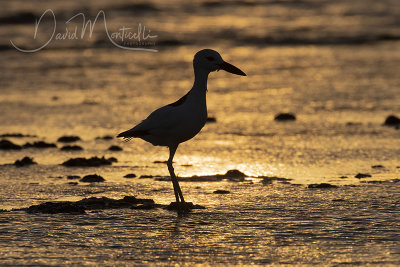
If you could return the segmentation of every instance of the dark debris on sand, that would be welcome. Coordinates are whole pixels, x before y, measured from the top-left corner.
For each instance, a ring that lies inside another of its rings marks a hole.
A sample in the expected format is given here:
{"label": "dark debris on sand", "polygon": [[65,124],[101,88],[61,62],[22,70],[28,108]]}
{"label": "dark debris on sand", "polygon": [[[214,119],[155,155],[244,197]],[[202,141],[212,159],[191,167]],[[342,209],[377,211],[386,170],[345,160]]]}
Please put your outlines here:
{"label": "dark debris on sand", "polygon": [[8,133],[4,134],[1,134],[0,137],[10,137],[17,138],[32,137],[38,137],[35,135],[24,134],[18,133]]}
{"label": "dark debris on sand", "polygon": [[113,199],[105,197],[95,197],[87,198],[74,202],[69,201],[51,202],[47,202],[37,205],[33,205],[25,209],[21,209],[31,214],[35,213],[39,213],[54,214],[58,213],[81,214],[85,214],[89,210],[119,209],[127,208],[132,209],[152,209],[161,207],[165,207],[165,205],[155,204],[152,199],[140,199],[133,196],[126,196],[121,199]]}
{"label": "dark debris on sand", "polygon": [[322,189],[337,188],[338,188],[338,186],[327,183],[321,183],[319,184],[310,184],[309,183],[308,188],[313,189],[317,188]]}
{"label": "dark debris on sand", "polygon": [[33,158],[28,157],[24,157],[24,158],[20,160],[16,160],[14,163],[15,166],[18,167],[22,167],[32,165],[38,164],[33,160]]}
{"label": "dark debris on sand", "polygon": [[0,150],[20,150],[23,148],[19,145],[17,145],[10,141],[6,139],[2,139],[4,140],[0,140]]}
{"label": "dark debris on sand", "polygon": [[111,151],[122,151],[123,149],[119,146],[113,145],[109,147],[108,150]]}
{"label": "dark debris on sand", "polygon": [[155,178],[160,179],[161,182],[163,178],[164,180],[164,178],[168,180],[169,179],[170,179],[169,177],[167,178],[160,176],[146,175],[142,175],[138,178],[140,179]]}
{"label": "dark debris on sand", "polygon": [[29,142],[23,145],[23,148],[37,148],[41,149],[48,148],[55,148],[57,147],[56,144],[51,143],[47,143],[43,141],[35,141],[37,142],[29,143]]}
{"label": "dark debris on sand", "polygon": [[40,149],[51,148],[55,148],[57,147],[56,144],[51,143],[47,143],[43,141],[36,141],[32,143],[28,142],[23,145],[24,146],[17,145],[8,140],[4,139],[0,141],[0,149],[5,150],[17,150],[29,148],[36,148]]}
{"label": "dark debris on sand", "polygon": [[105,182],[105,179],[102,177],[96,174],[91,174],[93,175],[87,175],[83,177],[83,178],[78,181],[82,182],[90,183],[101,182]]}
{"label": "dark debris on sand", "polygon": [[167,164],[168,161],[166,160],[163,161],[157,160],[152,162],[155,164]]}
{"label": "dark debris on sand", "polygon": [[294,114],[290,113],[280,113],[276,115],[274,119],[276,121],[292,121],[296,120],[296,118]]}
{"label": "dark debris on sand", "polygon": [[97,140],[112,140],[113,138],[114,137],[110,135],[107,135],[98,137],[94,138]]}
{"label": "dark debris on sand", "polygon": [[360,181],[360,183],[371,184],[389,184],[396,183],[400,182],[400,179],[394,178],[396,179],[386,180],[380,180],[364,181]]}
{"label": "dark debris on sand", "polygon": [[373,176],[369,174],[358,173],[358,174],[353,177],[360,179],[363,178],[368,178]]}
{"label": "dark debris on sand", "polygon": [[127,174],[123,177],[126,178],[136,178],[137,177],[136,174],[130,173],[131,174]]}
{"label": "dark debris on sand", "polygon": [[79,141],[82,139],[78,136],[63,136],[57,139],[59,140],[56,141],[60,142],[67,143]]}
{"label": "dark debris on sand", "polygon": [[216,190],[212,193],[217,194],[230,194],[231,192],[227,190]]}
{"label": "dark debris on sand", "polygon": [[376,169],[381,169],[386,168],[384,166],[379,164],[380,165],[372,165],[371,168]]}
{"label": "dark debris on sand", "polygon": [[88,159],[80,157],[78,158],[72,158],[62,163],[63,166],[72,167],[96,167],[104,165],[110,165],[114,162],[117,162],[117,159],[112,157],[107,159],[103,156],[102,158],[94,157]]}
{"label": "dark debris on sand", "polygon": [[[236,170],[228,170],[225,174],[207,175],[203,176],[199,176],[195,175],[190,177],[180,177],[180,181],[185,182],[183,181],[192,182],[203,182],[220,181],[222,180],[237,181],[239,182],[244,180],[248,176],[240,171],[235,169]],[[170,177],[157,177],[156,180],[161,181],[170,181]]]}
{"label": "dark debris on sand", "polygon": [[63,146],[60,150],[63,151],[81,151],[84,149],[80,146],[76,145],[67,145]]}
{"label": "dark debris on sand", "polygon": [[81,177],[77,175],[69,175],[68,174],[67,179],[71,180],[76,179],[80,179]]}
{"label": "dark debris on sand", "polygon": [[26,212],[31,214],[36,213],[43,213],[54,214],[60,213],[81,214],[85,214],[85,209],[82,207],[71,202],[46,202],[39,205],[33,205],[26,209]]}

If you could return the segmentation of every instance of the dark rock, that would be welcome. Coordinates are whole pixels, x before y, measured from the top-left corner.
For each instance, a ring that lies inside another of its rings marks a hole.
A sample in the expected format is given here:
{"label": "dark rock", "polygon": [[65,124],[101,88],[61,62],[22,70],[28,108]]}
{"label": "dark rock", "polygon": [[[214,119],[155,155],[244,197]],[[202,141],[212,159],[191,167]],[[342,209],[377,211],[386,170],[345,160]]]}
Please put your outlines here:
{"label": "dark rock", "polygon": [[139,199],[132,196],[126,196],[122,199],[113,199],[105,197],[96,198],[96,197],[87,198],[74,202],[67,201],[57,202],[46,202],[39,205],[34,205],[22,210],[24,210],[29,213],[47,213],[51,214],[60,213],[84,214],[86,210],[92,210],[115,209],[129,208],[140,209],[146,209],[162,207],[163,206],[159,204],[155,204],[152,199]]}
{"label": "dark rock", "polygon": [[68,178],[66,179],[71,179],[69,180],[76,179],[80,179],[81,177],[77,175],[70,175],[66,177]]}
{"label": "dark rock", "polygon": [[74,186],[78,185],[78,182],[68,182],[69,185],[73,185]]}
{"label": "dark rock", "polygon": [[31,165],[38,164],[32,160],[34,159],[29,157],[24,157],[24,158],[20,160],[16,160],[14,164],[17,167],[21,167]]}
{"label": "dark rock", "polygon": [[340,176],[339,178],[343,179],[348,178],[347,176]]}
{"label": "dark rock", "polygon": [[56,148],[57,146],[55,144],[51,143],[47,143],[43,141],[36,141],[38,142],[31,143],[27,143],[23,145],[23,148],[41,148],[39,149],[48,148]]}
{"label": "dark rock", "polygon": [[369,174],[357,173],[359,174],[355,175],[355,178],[362,179],[360,178],[364,178],[373,177]]}
{"label": "dark rock", "polygon": [[98,198],[94,197],[82,199],[82,200],[76,202],[74,203],[83,207],[83,208],[87,210],[106,209],[111,209],[130,208],[134,205],[143,204],[154,204],[154,201],[151,199],[139,199],[133,196],[126,196],[122,199],[117,200],[104,197]]}
{"label": "dark rock", "polygon": [[264,176],[260,176],[256,178],[263,178],[262,183],[266,185],[271,184],[272,184],[273,181],[278,181],[284,183],[289,183],[290,179],[291,180],[293,179],[285,178],[277,177],[273,176],[273,177]]}
{"label": "dark rock", "polygon": [[332,202],[342,202],[346,200],[343,199],[332,199]]}
{"label": "dark rock", "polygon": [[34,213],[41,213],[54,214],[60,213],[81,214],[85,214],[85,210],[83,207],[70,202],[46,202],[39,205],[33,205],[26,209],[26,212],[31,214]]}
{"label": "dark rock", "polygon": [[56,141],[66,143],[75,142],[81,140],[81,138],[77,136],[63,136],[57,139],[59,140]]}
{"label": "dark rock", "polygon": [[123,149],[119,146],[113,145],[109,147],[108,150],[113,151],[122,151]]}
{"label": "dark rock", "polygon": [[206,121],[208,123],[215,123],[217,121],[215,117],[208,117]]}
{"label": "dark rock", "polygon": [[12,137],[16,138],[31,137],[38,137],[35,135],[29,135],[29,134],[27,135],[19,133],[8,133],[4,134],[1,134],[0,137]]}
{"label": "dark rock", "polygon": [[274,119],[276,121],[292,121],[296,120],[296,118],[294,114],[290,113],[279,113],[281,114],[277,114]]}
{"label": "dark rock", "polygon": [[193,209],[205,209],[205,207],[200,205],[196,205],[191,202],[183,202],[185,203],[179,202],[172,202],[165,208],[168,210],[175,210],[179,212],[188,212],[192,210]]}
{"label": "dark rock", "polygon": [[98,182],[104,182],[105,180],[104,178],[98,175],[94,174],[92,175],[87,175],[85,176],[81,179],[78,181],[83,182],[91,183]]}
{"label": "dark rock", "polygon": [[382,165],[374,165],[372,166],[371,167],[371,168],[378,169],[384,168],[384,166]]}
{"label": "dark rock", "polygon": [[0,141],[0,150],[18,150],[22,149],[22,147],[11,142],[11,141],[4,139]]}
{"label": "dark rock", "polygon": [[397,117],[393,115],[391,115],[387,117],[384,123],[384,125],[389,126],[395,126],[400,125],[400,119]]}
{"label": "dark rock", "polygon": [[123,177],[126,178],[133,178],[137,177],[136,174],[130,173],[132,174],[127,174]]}
{"label": "dark rock", "polygon": [[225,173],[224,178],[236,178],[245,179],[243,178],[247,177],[244,173],[236,169],[232,169],[234,170],[229,170]]}
{"label": "dark rock", "polygon": [[227,190],[216,190],[212,193],[217,194],[230,194],[231,192]]}
{"label": "dark rock", "polygon": [[115,158],[111,158],[107,159],[104,157],[100,158],[96,157],[93,157],[88,159],[84,158],[73,158],[68,160],[61,164],[68,167],[96,167],[104,165],[111,165],[116,160]]}
{"label": "dark rock", "polygon": [[100,137],[96,137],[96,140],[112,140],[113,138],[113,137],[109,135],[107,135]]}
{"label": "dark rock", "polygon": [[327,183],[322,183],[318,184],[310,184],[309,183],[308,188],[324,188],[322,189],[329,188],[338,188],[338,186]]}
{"label": "dark rock", "polygon": [[84,149],[80,146],[76,145],[67,145],[63,146],[60,150],[65,151],[80,151]]}

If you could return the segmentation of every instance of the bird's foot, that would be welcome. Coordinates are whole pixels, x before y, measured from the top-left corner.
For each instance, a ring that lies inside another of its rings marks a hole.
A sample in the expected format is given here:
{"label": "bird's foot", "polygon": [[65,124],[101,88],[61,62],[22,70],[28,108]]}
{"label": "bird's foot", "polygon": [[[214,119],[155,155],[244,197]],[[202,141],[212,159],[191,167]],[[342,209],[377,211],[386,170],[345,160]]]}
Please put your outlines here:
{"label": "bird's foot", "polygon": [[166,208],[169,210],[175,210],[179,213],[185,213],[189,212],[193,209],[205,209],[205,207],[204,206],[196,205],[191,202],[171,202]]}

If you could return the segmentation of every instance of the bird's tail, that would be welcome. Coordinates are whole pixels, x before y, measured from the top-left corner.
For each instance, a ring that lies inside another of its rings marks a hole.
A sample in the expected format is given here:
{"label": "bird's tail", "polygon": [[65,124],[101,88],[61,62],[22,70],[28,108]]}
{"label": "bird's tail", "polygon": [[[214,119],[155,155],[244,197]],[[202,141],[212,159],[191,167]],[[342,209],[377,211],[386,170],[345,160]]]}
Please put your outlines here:
{"label": "bird's tail", "polygon": [[139,137],[139,138],[149,134],[150,133],[146,130],[143,130],[131,129],[117,135],[118,138],[122,137],[123,139],[124,137],[124,141],[130,141],[132,138]]}

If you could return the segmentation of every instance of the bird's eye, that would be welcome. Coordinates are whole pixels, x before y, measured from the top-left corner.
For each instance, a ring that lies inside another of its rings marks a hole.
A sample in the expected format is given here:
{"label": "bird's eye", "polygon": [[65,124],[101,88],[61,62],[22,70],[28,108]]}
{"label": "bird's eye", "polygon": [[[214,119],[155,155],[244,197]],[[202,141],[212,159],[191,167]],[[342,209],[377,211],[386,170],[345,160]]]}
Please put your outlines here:
{"label": "bird's eye", "polygon": [[211,56],[207,56],[206,58],[210,61],[214,61],[215,59],[215,58]]}

